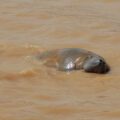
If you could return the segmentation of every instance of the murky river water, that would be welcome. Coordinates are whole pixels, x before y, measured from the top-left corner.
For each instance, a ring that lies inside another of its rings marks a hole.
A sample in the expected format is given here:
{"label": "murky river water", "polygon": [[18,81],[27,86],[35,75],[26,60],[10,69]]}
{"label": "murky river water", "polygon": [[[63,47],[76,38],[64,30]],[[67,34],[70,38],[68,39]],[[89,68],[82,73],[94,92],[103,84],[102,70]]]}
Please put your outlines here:
{"label": "murky river water", "polygon": [[[0,119],[3,120],[72,120],[120,120],[120,47],[120,1],[118,0],[60,0],[14,0],[4,0],[0,2]],[[54,69],[47,68],[39,64],[39,62],[35,60],[33,56],[36,54],[46,50],[58,48],[64,48],[67,47],[77,47],[86,49],[97,53],[104,57],[111,66],[111,72],[105,75],[90,74],[80,71],[74,71],[70,73],[59,72]]]}

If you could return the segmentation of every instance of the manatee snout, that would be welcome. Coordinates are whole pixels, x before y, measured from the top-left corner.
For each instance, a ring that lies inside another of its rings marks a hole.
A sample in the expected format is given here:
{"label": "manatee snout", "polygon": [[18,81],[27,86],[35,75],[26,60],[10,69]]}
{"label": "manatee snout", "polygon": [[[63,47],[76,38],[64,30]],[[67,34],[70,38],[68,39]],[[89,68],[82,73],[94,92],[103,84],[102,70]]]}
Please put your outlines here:
{"label": "manatee snout", "polygon": [[109,72],[110,68],[109,66],[103,58],[98,58],[100,57],[96,58],[98,57],[94,57],[89,59],[84,63],[83,68],[86,72],[87,72],[102,73],[100,74],[104,73],[102,74]]}

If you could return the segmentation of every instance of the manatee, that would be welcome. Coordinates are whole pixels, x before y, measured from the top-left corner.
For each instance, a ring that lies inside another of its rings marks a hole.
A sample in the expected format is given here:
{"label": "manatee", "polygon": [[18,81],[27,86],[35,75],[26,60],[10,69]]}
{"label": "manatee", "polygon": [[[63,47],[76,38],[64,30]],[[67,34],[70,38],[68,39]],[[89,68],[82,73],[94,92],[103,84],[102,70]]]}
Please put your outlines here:
{"label": "manatee", "polygon": [[52,67],[57,69],[61,71],[65,71],[78,70],[84,70],[85,72],[98,73],[107,73],[110,69],[109,65],[106,62],[104,58],[94,53],[93,52],[78,48],[64,48],[62,49],[57,49],[43,52],[36,56],[42,63],[43,64],[48,67]]}

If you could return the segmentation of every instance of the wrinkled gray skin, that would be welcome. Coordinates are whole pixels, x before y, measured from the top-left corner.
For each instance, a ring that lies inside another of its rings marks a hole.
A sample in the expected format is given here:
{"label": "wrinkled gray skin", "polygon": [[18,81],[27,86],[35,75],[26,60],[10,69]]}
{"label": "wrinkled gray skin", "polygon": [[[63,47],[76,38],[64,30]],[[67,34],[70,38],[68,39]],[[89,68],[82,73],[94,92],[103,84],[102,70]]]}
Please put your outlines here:
{"label": "wrinkled gray skin", "polygon": [[110,69],[108,65],[102,57],[96,54],[89,51],[84,50],[79,48],[66,48],[64,49],[59,49],[51,51],[48,51],[43,53],[39,55],[37,55],[37,58],[43,62],[43,64],[49,67],[54,67],[58,69],[59,70],[63,71],[78,70],[82,69],[87,72],[98,73],[107,73]]}

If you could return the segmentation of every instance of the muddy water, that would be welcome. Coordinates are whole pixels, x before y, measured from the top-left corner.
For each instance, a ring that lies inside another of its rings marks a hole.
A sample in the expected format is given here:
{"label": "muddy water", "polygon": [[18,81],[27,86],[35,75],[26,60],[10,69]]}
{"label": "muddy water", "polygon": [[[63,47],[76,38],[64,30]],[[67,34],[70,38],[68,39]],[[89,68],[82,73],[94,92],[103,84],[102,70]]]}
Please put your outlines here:
{"label": "muddy water", "polygon": [[[54,0],[5,0],[0,2],[0,119],[3,120],[64,120],[119,120],[120,118],[120,52],[119,54],[120,48],[120,1],[118,0],[59,0],[61,1]],[[58,48],[64,48],[66,47],[78,47],[93,51],[101,55],[107,60],[111,67],[111,72],[105,75],[89,74],[82,71],[74,71],[70,73],[59,72],[54,69],[47,68],[38,63],[40,61],[35,60],[33,56],[46,50]]]}

